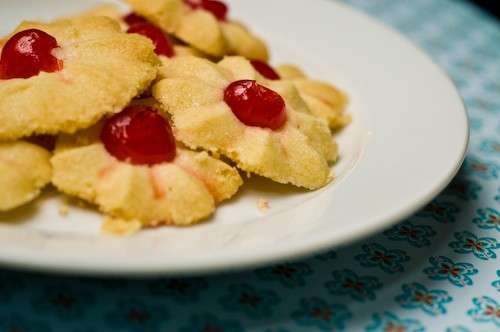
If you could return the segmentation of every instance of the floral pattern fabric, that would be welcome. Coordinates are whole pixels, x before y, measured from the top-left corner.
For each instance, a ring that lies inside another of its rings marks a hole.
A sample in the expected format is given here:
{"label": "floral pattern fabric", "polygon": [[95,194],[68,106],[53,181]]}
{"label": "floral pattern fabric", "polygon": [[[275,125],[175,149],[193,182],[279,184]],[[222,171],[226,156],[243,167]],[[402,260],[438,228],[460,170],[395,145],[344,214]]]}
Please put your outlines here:
{"label": "floral pattern fabric", "polygon": [[398,332],[489,332],[500,330],[500,235],[499,221],[500,201],[500,83],[500,23],[463,0],[344,0],[349,4],[392,26],[425,50],[450,76],[458,88],[468,108],[471,127],[471,144],[465,163],[454,181],[425,208],[411,217],[373,237],[347,247],[320,254],[300,262],[284,262],[278,265],[234,274],[204,277],[145,280],[105,279],[60,277],[0,270],[0,332],[96,332],[105,331],[128,332],[142,331],[221,332],[249,331],[255,332],[335,331]]}

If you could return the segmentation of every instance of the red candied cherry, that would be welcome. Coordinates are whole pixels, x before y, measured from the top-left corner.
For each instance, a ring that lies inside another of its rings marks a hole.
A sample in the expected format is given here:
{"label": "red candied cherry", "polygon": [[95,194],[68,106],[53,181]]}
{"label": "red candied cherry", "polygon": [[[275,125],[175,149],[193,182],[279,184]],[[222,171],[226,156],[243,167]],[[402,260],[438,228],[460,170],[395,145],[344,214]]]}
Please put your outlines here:
{"label": "red candied cherry", "polygon": [[202,0],[184,0],[184,3],[190,7],[192,9],[196,9],[201,8],[202,4]]}
{"label": "red candied cherry", "polygon": [[202,7],[202,0],[184,0],[184,3],[190,7],[192,9],[198,9]]}
{"label": "red candied cherry", "polygon": [[286,108],[284,100],[279,94],[263,86],[252,80],[241,80],[231,83],[225,90],[224,97],[224,101],[228,104],[232,111],[239,120],[246,125],[267,128],[274,130],[281,128],[285,124],[287,117],[286,112]]}
{"label": "red candied cherry", "polygon": [[225,21],[227,17],[228,9],[227,5],[224,3],[220,1],[216,0],[202,0],[202,8],[212,13],[217,19],[221,21]]}
{"label": "red candied cherry", "polygon": [[134,33],[142,35],[148,38],[152,41],[155,46],[155,53],[158,55],[163,55],[169,57],[173,57],[175,54],[173,44],[167,35],[159,28],[152,24],[147,22],[137,23],[131,26],[127,31],[129,33]]}
{"label": "red candied cherry", "polygon": [[135,165],[152,165],[160,163],[172,161],[176,155],[176,145],[171,126],[165,118],[152,108],[147,106],[131,106],[126,108],[121,112],[110,117],[105,123],[102,129],[100,137],[107,151],[116,158],[121,161],[125,161]]}
{"label": "red candied cherry", "polygon": [[133,12],[123,17],[123,20],[130,26],[140,23],[146,23],[147,21],[145,18]]}
{"label": "red candied cherry", "polygon": [[218,20],[223,21],[227,20],[228,6],[224,2],[217,0],[183,0],[187,5],[193,9],[203,9],[208,11],[212,13]]}
{"label": "red candied cherry", "polygon": [[41,72],[55,72],[62,69],[62,62],[53,55],[52,51],[59,47],[57,41],[54,37],[43,31],[36,29],[29,29],[17,33],[8,40],[3,47],[0,59],[0,79],[29,78],[37,75]]}
{"label": "red candied cherry", "polygon": [[280,80],[280,76],[279,75],[270,65],[265,62],[257,60],[251,60],[250,62],[256,71],[266,78],[270,80]]}

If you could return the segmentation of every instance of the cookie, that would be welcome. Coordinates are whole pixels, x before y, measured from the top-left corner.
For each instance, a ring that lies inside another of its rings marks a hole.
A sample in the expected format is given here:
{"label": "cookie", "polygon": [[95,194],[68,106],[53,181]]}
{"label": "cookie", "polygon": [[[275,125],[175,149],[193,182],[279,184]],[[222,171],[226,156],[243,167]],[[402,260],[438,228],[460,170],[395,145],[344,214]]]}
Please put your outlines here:
{"label": "cookie", "polygon": [[163,79],[153,86],[153,95],[172,117],[176,137],[190,148],[199,148],[223,154],[235,162],[240,169],[266,177],[278,182],[316,190],[326,184],[331,180],[329,162],[337,159],[337,148],[331,137],[329,129],[325,121],[311,115],[292,84],[285,82],[274,83],[263,80],[247,60],[241,57],[231,57],[218,64],[195,57],[179,57],[170,61],[160,69],[160,75]]}
{"label": "cookie", "polygon": [[263,40],[253,34],[246,26],[239,22],[233,21],[227,21],[225,22],[221,22],[221,27],[227,46],[226,54],[231,55],[238,55],[250,59],[265,61],[269,61],[269,52],[267,47]]}
{"label": "cookie", "polygon": [[79,13],[71,18],[80,18],[92,16],[101,16],[108,17],[115,20],[125,23],[122,19],[123,15],[123,11],[116,5],[111,3],[105,3],[103,4],[99,4],[94,6],[89,9]]}
{"label": "cookie", "polygon": [[44,46],[48,40],[54,44],[49,50],[40,47],[50,66],[23,78],[16,78],[16,70],[26,70],[25,67],[15,68],[19,55],[10,58],[12,47],[8,47],[9,42],[4,44],[0,64],[0,96],[0,140],[15,139],[36,134],[72,133],[92,125],[105,115],[118,112],[129,103],[131,99],[145,91],[156,77],[159,60],[154,52],[151,41],[139,35],[123,33],[117,22],[106,17],[86,17],[81,19],[61,20],[47,24],[32,22],[24,22],[16,30],[11,39],[25,38],[24,34],[41,38],[40,46]]}
{"label": "cookie", "polygon": [[335,130],[341,129],[351,122],[351,116],[345,112],[349,101],[347,95],[331,84],[325,82],[309,79],[298,67],[291,65],[282,65],[275,68],[281,80],[291,80],[297,88],[300,94],[313,114],[326,120],[331,128]]}
{"label": "cookie", "polygon": [[167,54],[160,52],[156,52],[160,57],[161,60],[166,61],[165,57],[191,55],[201,57],[206,57],[206,55],[199,51],[193,48],[178,42],[169,37],[168,33],[164,32],[151,31],[159,28],[150,26],[146,28],[131,30],[131,26],[136,24],[143,25],[154,25],[153,23],[149,22],[144,18],[134,13],[127,14],[114,4],[101,4],[95,6],[84,12],[79,14],[77,17],[91,16],[103,16],[111,18],[119,22],[123,31],[128,31],[132,33],[138,33],[150,39],[156,45],[159,43],[167,43],[169,48],[172,48]]}
{"label": "cookie", "polygon": [[15,142],[6,142],[0,143],[0,211],[7,211],[23,205],[33,200],[38,197],[42,189],[51,181],[51,171],[50,158],[51,154],[46,150],[36,145],[22,141]]}
{"label": "cookie", "polygon": [[241,55],[251,59],[267,60],[269,56],[267,47],[263,41],[242,24],[228,19],[227,15],[228,7],[220,1],[208,0],[126,0],[137,13],[191,46],[211,56],[220,57],[227,54]]}
{"label": "cookie", "polygon": [[[190,151],[174,141],[167,121],[156,111],[146,101],[127,108],[122,112],[89,129],[81,131],[74,135],[63,135],[59,138],[54,155],[51,161],[54,171],[52,182],[61,191],[69,195],[77,197],[97,205],[100,210],[111,217],[105,225],[108,229],[130,229],[123,226],[123,220],[142,223],[142,227],[154,227],[162,225],[188,226],[205,219],[215,211],[216,204],[233,196],[242,184],[242,180],[236,169],[204,152]],[[121,130],[129,130],[124,137],[116,133]],[[126,135],[129,141],[122,141]]]}

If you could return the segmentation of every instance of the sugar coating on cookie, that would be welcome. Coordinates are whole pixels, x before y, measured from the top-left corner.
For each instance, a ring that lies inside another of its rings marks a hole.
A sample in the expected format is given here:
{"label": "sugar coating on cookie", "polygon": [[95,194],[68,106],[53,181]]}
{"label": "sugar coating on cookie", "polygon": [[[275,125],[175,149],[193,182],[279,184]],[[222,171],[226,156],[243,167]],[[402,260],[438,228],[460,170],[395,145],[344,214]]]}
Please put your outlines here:
{"label": "sugar coating on cookie", "polygon": [[[327,184],[331,180],[328,161],[335,161],[337,157],[337,148],[331,137],[329,129],[325,121],[311,115],[292,84],[284,82],[272,83],[260,80],[260,76],[246,59],[239,57],[231,57],[217,65],[207,60],[193,57],[180,57],[170,61],[160,69],[160,75],[163,79],[153,86],[153,95],[172,116],[176,137],[191,148],[201,148],[226,155],[235,162],[242,170],[258,174],[281,183],[287,183],[310,189],[317,189]],[[280,94],[286,102],[287,121],[279,130],[244,125],[235,115],[224,99],[225,90],[231,83],[240,80],[255,80]]]}
{"label": "sugar coating on cookie", "polygon": [[245,56],[250,59],[256,59],[266,61],[269,57],[268,49],[264,42],[241,23],[226,19],[219,19],[211,12],[202,8],[194,9],[190,8],[183,0],[126,0],[137,13],[143,16],[166,31],[173,34],[178,38],[193,47],[212,56],[219,57],[228,54]]}
{"label": "sugar coating on cookie", "polygon": [[50,182],[51,178],[50,152],[34,144],[22,141],[15,142],[0,142],[0,211],[5,211],[13,209],[23,205],[38,197],[42,189]]}
{"label": "sugar coating on cookie", "polygon": [[232,197],[243,183],[237,170],[225,163],[212,157],[206,152],[194,152],[177,146],[177,155],[173,161],[149,166],[134,165],[120,161],[110,155],[99,138],[100,124],[71,136],[66,134],[59,138],[55,152],[51,161],[54,171],[52,182],[61,191],[69,195],[78,197],[97,205],[101,211],[113,217],[107,223],[108,231],[114,227],[120,228],[121,220],[140,221],[144,227],[156,227],[162,225],[188,226],[203,220],[213,213],[217,204]]}
{"label": "sugar coating on cookie", "polygon": [[339,89],[331,84],[325,82],[309,79],[299,67],[292,65],[282,65],[275,68],[282,80],[288,80],[292,81],[298,90],[301,96],[313,114],[326,120],[331,128],[335,130],[341,129],[351,122],[351,116],[345,112],[349,101],[347,95]]}
{"label": "sugar coating on cookie", "polygon": [[54,53],[64,64],[62,70],[50,73],[44,72],[27,79],[16,79],[0,80],[0,139],[14,139],[35,134],[71,133],[94,124],[105,114],[118,112],[129,103],[131,99],[145,91],[156,77],[159,60],[155,54],[151,41],[139,35],[123,33],[117,22],[106,17],[85,17],[80,19],[62,20],[47,24],[32,22],[24,22],[17,28],[16,32],[34,28],[45,32],[56,38],[59,46]]}

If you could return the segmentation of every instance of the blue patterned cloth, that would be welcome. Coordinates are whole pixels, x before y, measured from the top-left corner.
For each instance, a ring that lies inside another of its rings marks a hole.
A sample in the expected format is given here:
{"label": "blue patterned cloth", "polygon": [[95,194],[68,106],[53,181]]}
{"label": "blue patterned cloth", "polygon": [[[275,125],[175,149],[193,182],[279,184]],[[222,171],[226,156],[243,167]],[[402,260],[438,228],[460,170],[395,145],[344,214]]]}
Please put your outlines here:
{"label": "blue patterned cloth", "polygon": [[487,332],[500,331],[500,207],[500,23],[465,2],[457,0],[348,0],[351,4],[393,26],[422,47],[452,76],[469,108],[472,127],[471,147],[465,164],[459,175],[447,189],[421,212],[377,236],[338,251],[320,255],[298,263],[288,263],[235,275],[186,279],[164,279],[148,281],[110,280],[51,277],[16,272],[0,271],[0,331],[47,332],[53,331],[76,332],[115,331],[132,332],[149,331],[213,332],[260,331],[271,332],[316,331],[420,332],[425,331],[460,332]]}

